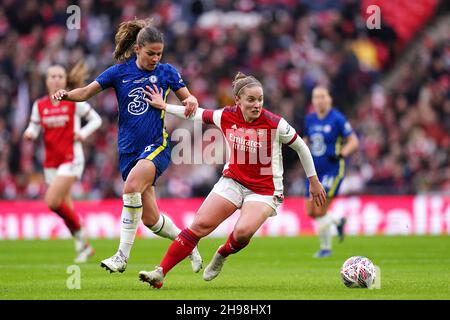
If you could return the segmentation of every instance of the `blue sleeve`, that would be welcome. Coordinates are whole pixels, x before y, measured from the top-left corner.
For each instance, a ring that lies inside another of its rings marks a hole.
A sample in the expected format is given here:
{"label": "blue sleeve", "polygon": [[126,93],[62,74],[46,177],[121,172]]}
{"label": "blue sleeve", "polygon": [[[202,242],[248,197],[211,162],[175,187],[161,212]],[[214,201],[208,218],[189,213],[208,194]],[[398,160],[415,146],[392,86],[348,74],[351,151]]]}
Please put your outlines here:
{"label": "blue sleeve", "polygon": [[171,65],[167,63],[168,68],[166,72],[167,72],[167,79],[170,89],[175,92],[182,88],[186,86],[182,78],[180,73]]}
{"label": "blue sleeve", "polygon": [[117,73],[117,69],[118,65],[113,65],[107,69],[96,78],[95,81],[96,81],[101,85],[102,89],[106,89],[110,87],[114,87],[114,82],[117,77],[118,71]]}
{"label": "blue sleeve", "polygon": [[347,137],[353,133],[353,131],[352,127],[344,115],[340,114],[339,115],[337,118],[337,123],[340,135],[345,138],[346,137]]}

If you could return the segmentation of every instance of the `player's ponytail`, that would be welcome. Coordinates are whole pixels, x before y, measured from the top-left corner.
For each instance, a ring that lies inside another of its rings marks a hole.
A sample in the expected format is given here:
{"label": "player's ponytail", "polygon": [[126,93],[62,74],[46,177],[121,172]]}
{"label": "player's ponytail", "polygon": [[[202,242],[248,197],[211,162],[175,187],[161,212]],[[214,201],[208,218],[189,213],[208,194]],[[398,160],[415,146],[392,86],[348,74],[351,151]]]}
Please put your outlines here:
{"label": "player's ponytail", "polygon": [[88,68],[84,60],[81,60],[71,69],[68,75],[67,80],[67,87],[70,89],[79,88],[84,86],[87,79],[89,75],[88,72]]}
{"label": "player's ponytail", "polygon": [[148,43],[163,43],[163,34],[156,28],[152,26],[152,19],[142,19],[138,20],[127,21],[120,23],[119,28],[115,36],[115,42],[116,44],[114,54],[114,59],[118,62],[122,62],[130,58],[134,54],[133,45],[137,43],[140,47]]}
{"label": "player's ponytail", "polygon": [[239,97],[242,92],[242,90],[245,87],[259,86],[262,87],[262,85],[256,78],[252,76],[248,76],[240,72],[239,71],[236,75],[232,84],[233,88],[233,95]]}

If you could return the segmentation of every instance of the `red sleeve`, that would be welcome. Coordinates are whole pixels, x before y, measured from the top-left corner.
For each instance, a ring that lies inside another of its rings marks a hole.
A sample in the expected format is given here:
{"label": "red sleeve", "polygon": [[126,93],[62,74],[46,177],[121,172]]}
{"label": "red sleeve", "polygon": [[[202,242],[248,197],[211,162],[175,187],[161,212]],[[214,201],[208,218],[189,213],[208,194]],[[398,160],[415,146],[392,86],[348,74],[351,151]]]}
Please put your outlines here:
{"label": "red sleeve", "polygon": [[208,124],[214,124],[213,118],[214,110],[204,110],[202,114],[202,119],[203,123]]}

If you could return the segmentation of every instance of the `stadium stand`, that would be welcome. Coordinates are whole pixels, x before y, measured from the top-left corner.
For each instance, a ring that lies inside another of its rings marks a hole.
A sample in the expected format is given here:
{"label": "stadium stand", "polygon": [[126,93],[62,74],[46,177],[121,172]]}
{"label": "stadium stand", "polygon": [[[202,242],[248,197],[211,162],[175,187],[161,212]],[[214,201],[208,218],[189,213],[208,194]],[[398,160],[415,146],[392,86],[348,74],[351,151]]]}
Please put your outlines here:
{"label": "stadium stand", "polygon": [[[70,67],[84,57],[91,70],[91,80],[113,62],[114,34],[120,21],[153,16],[155,24],[165,33],[166,45],[163,60],[177,66],[191,90],[198,98],[202,107],[215,108],[233,103],[229,89],[232,77],[238,70],[251,73],[264,82],[266,96],[265,107],[283,115],[301,133],[304,117],[309,108],[311,90],[316,83],[329,84],[336,106],[348,116],[361,141],[361,151],[350,160],[347,178],[342,191],[346,193],[409,194],[441,192],[450,195],[450,39],[447,1],[428,0],[414,1],[401,0],[383,1],[296,1],[292,0],[204,1],[140,1],[84,0],[76,2],[81,8],[81,29],[68,30],[66,26],[68,1],[4,0],[0,8],[0,199],[37,199],[42,197],[45,187],[42,172],[43,145],[26,142],[20,138],[28,121],[32,101],[45,94],[44,71],[54,62]],[[89,101],[103,117],[103,125],[84,145],[87,162],[83,180],[74,187],[74,197],[80,199],[116,198],[121,194],[122,183],[117,166],[116,137],[117,106],[114,91],[110,90]],[[158,181],[160,197],[204,196],[220,173],[223,165],[185,165],[172,166]],[[304,193],[302,170],[297,163],[293,163],[294,155],[286,150],[285,162],[286,176],[285,185],[288,196]],[[382,29],[369,31],[365,26],[366,9],[369,4],[378,4],[382,11]],[[167,125],[170,132],[178,127],[193,128],[181,121],[168,117]],[[391,73],[397,74],[397,81],[386,85],[383,81]],[[416,32],[434,23],[439,25],[430,32]],[[411,58],[403,59],[409,53]]]}

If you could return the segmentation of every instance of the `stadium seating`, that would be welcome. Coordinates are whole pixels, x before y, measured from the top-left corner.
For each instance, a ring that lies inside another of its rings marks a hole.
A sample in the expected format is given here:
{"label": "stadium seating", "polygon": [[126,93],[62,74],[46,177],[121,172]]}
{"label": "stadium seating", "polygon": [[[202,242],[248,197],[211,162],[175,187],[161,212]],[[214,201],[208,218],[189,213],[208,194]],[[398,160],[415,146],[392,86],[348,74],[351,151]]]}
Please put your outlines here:
{"label": "stadium seating", "polygon": [[[450,192],[449,145],[450,119],[449,72],[450,64],[448,32],[432,40],[426,36],[414,59],[400,68],[397,63],[421,29],[436,19],[439,5],[447,8],[436,0],[356,1],[257,1],[123,1],[101,0],[81,2],[81,30],[68,30],[66,26],[68,1],[56,1],[53,6],[44,1],[23,1],[8,0],[0,9],[0,199],[42,199],[45,188],[42,172],[42,145],[22,141],[21,134],[27,124],[32,101],[45,94],[44,73],[49,64],[58,63],[71,67],[83,56],[91,69],[91,79],[113,63],[114,33],[120,21],[151,16],[155,23],[165,34],[166,44],[163,60],[178,67],[192,92],[199,98],[202,107],[213,108],[232,103],[230,85],[234,74],[239,70],[253,74],[264,82],[266,93],[265,106],[272,111],[280,113],[301,133],[305,114],[309,108],[311,89],[317,83],[330,83],[336,106],[348,116],[361,140],[361,151],[349,161],[348,180],[352,182],[343,189],[350,193],[393,193]],[[122,183],[117,166],[116,138],[117,105],[114,92],[110,90],[89,101],[104,118],[103,127],[87,140],[84,147],[87,161],[83,180],[73,189],[75,198],[94,199],[118,197],[121,193]],[[220,173],[222,166],[196,165],[185,164],[167,171],[158,182],[159,196],[191,197],[205,195]],[[287,151],[285,183],[288,196],[303,194],[303,176],[295,156]],[[383,29],[379,32],[366,29],[361,20],[369,2],[382,8]],[[382,87],[380,80],[394,68],[401,74],[400,80],[391,87]],[[190,125],[168,117],[167,124],[169,131]]]}

